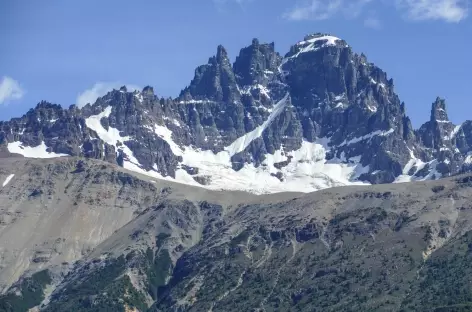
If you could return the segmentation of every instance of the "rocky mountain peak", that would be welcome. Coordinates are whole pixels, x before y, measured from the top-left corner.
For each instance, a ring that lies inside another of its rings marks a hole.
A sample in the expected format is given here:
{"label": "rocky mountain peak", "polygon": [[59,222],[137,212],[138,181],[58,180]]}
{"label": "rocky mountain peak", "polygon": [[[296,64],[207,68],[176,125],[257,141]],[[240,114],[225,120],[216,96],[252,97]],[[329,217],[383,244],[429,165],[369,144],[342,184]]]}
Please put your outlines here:
{"label": "rocky mountain peak", "polygon": [[406,106],[395,93],[393,81],[383,70],[368,61],[366,55],[354,53],[344,40],[329,34],[314,33],[297,42],[283,58],[272,43],[265,43],[255,39],[241,50],[232,64],[224,47],[220,45],[206,64],[197,67],[193,78],[177,99],[157,99],[151,86],[147,86],[141,91],[128,92],[126,86],[110,92],[92,104],[67,110],[53,104],[42,102],[27,115],[0,124],[0,152],[6,151],[31,157],[40,147],[46,156],[65,155],[99,158],[154,177],[174,179],[179,182],[217,189],[247,190],[258,193],[310,190],[355,183],[385,183],[437,178],[458,172],[464,163],[472,162],[468,154],[472,149],[472,122],[465,122],[460,126],[454,126],[447,117],[444,100],[438,97],[432,106],[431,119],[415,132],[406,113]]}
{"label": "rocky mountain peak", "polygon": [[253,39],[252,44],[249,46],[242,49],[237,57],[235,62],[233,65],[233,69],[240,86],[246,86],[259,84],[266,85],[271,78],[277,73],[277,68],[280,63],[281,58],[277,52],[275,52],[275,47],[274,43],[265,43],[261,44],[258,39]]}
{"label": "rocky mountain peak", "polygon": [[60,110],[62,109],[61,105],[57,104],[49,103],[51,102],[45,101],[43,100],[36,105],[35,110],[41,109],[45,109]]}
{"label": "rocky mountain peak", "polygon": [[237,92],[236,80],[228,56],[226,49],[220,44],[217,48],[216,56],[210,58],[207,65],[198,66],[195,71],[195,75],[189,86],[182,91],[179,98],[184,101],[225,101],[225,102],[237,100],[239,95]]}
{"label": "rocky mountain peak", "polygon": [[228,59],[228,54],[226,49],[222,45],[218,45],[217,49],[216,60],[217,58],[218,63],[226,62]]}
{"label": "rocky mountain peak", "polygon": [[308,34],[304,36],[303,41],[323,40],[327,40],[329,38],[336,38],[336,40],[343,40],[332,34],[328,33],[315,32],[317,33],[314,33]]}
{"label": "rocky mountain peak", "polygon": [[54,121],[58,119],[60,115],[65,114],[60,104],[53,104],[46,101],[42,101],[36,105],[36,107],[29,110],[26,115],[30,122],[41,123],[46,120],[46,123],[50,123],[51,120]]}
{"label": "rocky mountain peak", "polygon": [[149,96],[153,96],[154,95],[154,91],[153,87],[149,86],[147,86],[143,88],[142,93]]}
{"label": "rocky mountain peak", "polygon": [[447,115],[445,99],[443,99],[439,97],[437,97],[435,101],[432,105],[431,114],[431,119],[430,117],[431,122],[439,122],[437,123],[445,122],[449,122],[448,115]]}
{"label": "rocky mountain peak", "polygon": [[432,104],[430,120],[421,126],[418,132],[423,144],[427,147],[440,151],[453,150],[452,145],[453,133],[455,136],[455,127],[449,120],[446,109],[446,104],[444,99],[437,97],[435,101]]}
{"label": "rocky mountain peak", "polygon": [[316,50],[327,47],[338,47],[343,48],[348,47],[347,43],[344,40],[337,37],[329,34],[319,33],[311,34],[304,37],[304,40],[298,42],[294,45],[289,53],[294,53],[292,54],[308,52],[312,50]]}

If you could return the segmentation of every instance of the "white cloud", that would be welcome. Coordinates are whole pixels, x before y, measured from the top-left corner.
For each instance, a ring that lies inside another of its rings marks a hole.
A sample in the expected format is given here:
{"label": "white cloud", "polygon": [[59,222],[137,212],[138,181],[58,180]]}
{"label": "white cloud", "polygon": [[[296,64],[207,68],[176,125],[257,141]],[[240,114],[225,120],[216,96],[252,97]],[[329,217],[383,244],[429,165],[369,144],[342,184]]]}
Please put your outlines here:
{"label": "white cloud", "polygon": [[305,0],[298,2],[295,7],[285,13],[283,17],[289,20],[293,20],[297,21],[302,20],[326,20],[336,15],[341,14],[348,18],[354,18],[360,15],[366,5],[367,5],[374,0]]}
{"label": "white cloud", "polygon": [[250,2],[254,0],[212,0],[215,4],[219,4],[218,5],[227,3],[234,2],[238,4],[242,4],[246,2]]}
{"label": "white cloud", "polygon": [[20,86],[19,82],[10,77],[6,76],[5,76],[1,79],[0,84],[0,105],[5,104],[12,100],[16,100],[22,98],[24,94],[24,90]]}
{"label": "white cloud", "polygon": [[[284,19],[295,21],[308,20],[325,20],[341,14],[344,18],[356,18],[363,14],[366,8],[374,5],[387,6],[393,3],[394,9],[402,14],[405,14],[408,19],[413,20],[441,20],[447,22],[458,22],[465,19],[468,15],[468,0],[397,0],[393,1],[379,0],[298,0],[294,7],[283,14]],[[376,18],[368,18],[364,20],[364,26],[378,28],[380,20]]]}
{"label": "white cloud", "polygon": [[[114,89],[118,89],[125,84],[117,82],[96,82],[91,88],[84,91],[80,93],[77,97],[76,101],[76,105],[80,108],[88,104],[94,104],[97,99],[98,98],[105,95],[110,91]],[[140,90],[141,88],[135,85],[126,85],[128,91]]]}
{"label": "white cloud", "polygon": [[368,28],[371,28],[377,30],[381,29],[382,27],[381,21],[377,18],[372,16],[367,18],[364,21],[364,26]]}
{"label": "white cloud", "polygon": [[302,20],[323,20],[328,19],[340,11],[343,5],[343,0],[313,0],[307,1],[299,2],[295,7],[288,11],[284,14],[284,18],[291,20],[297,21]]}
{"label": "white cloud", "polygon": [[217,9],[218,11],[223,12],[227,11],[229,3],[230,4],[235,4],[239,6],[244,12],[246,9],[247,4],[254,1],[255,0],[212,0],[212,1]]}
{"label": "white cloud", "polygon": [[448,22],[459,22],[465,19],[468,15],[468,0],[397,0],[397,7],[406,11],[407,17],[413,20],[442,20]]}

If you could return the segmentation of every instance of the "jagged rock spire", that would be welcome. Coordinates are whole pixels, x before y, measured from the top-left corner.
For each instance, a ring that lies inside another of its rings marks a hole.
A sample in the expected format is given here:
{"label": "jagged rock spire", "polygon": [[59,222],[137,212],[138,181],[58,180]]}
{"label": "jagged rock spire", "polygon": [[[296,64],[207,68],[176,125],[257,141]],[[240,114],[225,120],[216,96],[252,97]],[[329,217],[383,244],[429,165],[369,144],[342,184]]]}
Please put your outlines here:
{"label": "jagged rock spire", "polygon": [[446,111],[446,107],[445,100],[439,97],[437,97],[435,101],[432,105],[430,121],[435,122],[440,122],[438,123],[445,122],[449,122],[448,116]]}
{"label": "jagged rock spire", "polygon": [[182,91],[180,95],[181,99],[185,100],[194,99],[192,100],[218,101],[230,102],[239,99],[239,94],[234,73],[225,48],[221,45],[218,45],[216,55],[210,58],[208,64],[200,66],[195,70],[195,75],[189,86]]}
{"label": "jagged rock spire", "polygon": [[277,52],[275,52],[274,43],[262,44],[256,38],[252,40],[251,45],[242,49],[237,57],[233,67],[239,85],[244,86],[256,84],[264,84],[277,72],[277,68],[280,63],[281,58]]}

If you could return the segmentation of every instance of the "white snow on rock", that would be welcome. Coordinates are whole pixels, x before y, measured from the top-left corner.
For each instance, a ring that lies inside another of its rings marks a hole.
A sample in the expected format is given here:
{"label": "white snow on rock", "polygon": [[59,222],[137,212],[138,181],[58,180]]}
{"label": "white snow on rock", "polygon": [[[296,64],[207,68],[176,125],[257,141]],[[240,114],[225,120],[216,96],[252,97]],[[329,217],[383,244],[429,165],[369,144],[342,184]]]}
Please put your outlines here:
{"label": "white snow on rock", "polygon": [[327,41],[323,44],[327,46],[332,45],[336,45],[336,42],[340,40],[342,40],[341,39],[334,36],[324,35],[326,36],[321,36],[298,42],[297,45],[300,45],[313,44],[319,41]]}
{"label": "white snow on rock", "polygon": [[472,152],[468,152],[465,159],[464,159],[463,163],[468,165],[472,164]]}
{"label": "white snow on rock", "polygon": [[[174,178],[160,174],[156,165],[150,170],[145,170],[125,143],[134,139],[128,136],[121,136],[119,130],[113,127],[103,128],[100,119],[109,117],[112,111],[112,107],[108,105],[101,113],[91,116],[85,120],[86,126],[97,133],[98,137],[107,144],[114,146],[117,151],[124,153],[123,168],[158,179],[162,179],[215,190],[239,190],[260,194],[293,191],[294,192],[310,192],[336,186],[369,184],[357,180],[360,175],[369,172],[369,166],[362,166],[360,156],[348,158],[343,154],[338,158],[326,160],[326,154],[332,148],[328,146],[329,138],[318,139],[314,142],[303,141],[299,150],[286,152],[282,145],[272,154],[266,154],[263,162],[257,168],[254,164],[246,163],[240,170],[236,171],[232,167],[231,157],[243,151],[255,140],[260,137],[267,128],[286,108],[290,103],[288,94],[274,105],[268,118],[264,123],[252,131],[237,139],[231,144],[225,147],[221,152],[215,153],[210,150],[203,150],[189,146],[179,146],[173,139],[173,132],[164,125],[144,125],[148,130],[154,133],[168,143],[174,154],[182,157],[181,165],[185,165],[198,168],[198,175],[192,176],[185,170],[178,167]],[[408,174],[414,166],[416,172],[428,165],[416,157],[410,149],[411,158],[403,170],[403,174],[397,178],[396,182],[431,179],[441,177],[436,169],[437,161],[433,161],[428,164],[431,169],[427,176],[420,178]],[[36,147],[23,147],[20,142],[8,143],[9,152],[22,154],[26,157],[45,158],[68,156],[63,154],[48,153],[44,142]],[[340,147],[371,139],[376,136],[387,136],[395,131],[391,129],[387,131],[378,130],[363,136],[349,139],[337,146]],[[197,176],[208,177],[209,185],[202,185],[195,180]],[[277,170],[276,163],[286,162],[285,166]],[[10,175],[4,183],[4,187],[12,179],[14,175]],[[472,162],[472,154],[465,162]]]}
{"label": "white snow on rock", "polygon": [[14,174],[10,174],[5,180],[2,185],[2,187],[5,187],[11,180],[14,176]]}
{"label": "white snow on rock", "polygon": [[270,91],[264,86],[260,84],[256,84],[256,85],[249,86],[242,88],[244,89],[239,89],[239,86],[238,89],[241,94],[246,94],[251,95],[251,91],[254,90],[259,90],[259,92],[267,98],[270,99],[270,94],[269,96]]}
{"label": "white snow on rock", "polygon": [[354,138],[349,140],[349,141],[346,140],[339,145],[337,146],[341,147],[347,145],[349,145],[360,142],[365,140],[369,140],[376,136],[386,136],[393,133],[395,129],[391,129],[387,131],[377,130],[373,132],[363,136]]}
{"label": "white snow on rock", "polygon": [[[436,167],[439,163],[436,159],[426,163],[420,159],[415,156],[412,150],[408,148],[410,153],[410,160],[405,166],[401,175],[397,177],[394,183],[400,183],[416,181],[423,181],[435,179],[438,179],[442,177],[441,173],[437,171]],[[428,165],[430,169],[427,175],[423,177],[416,177],[415,174],[419,171],[423,169],[423,168]],[[412,168],[415,168],[414,172],[410,175],[408,174]]]}
{"label": "white snow on rock", "polygon": [[103,112],[97,115],[91,116],[85,120],[85,122],[88,128],[96,132],[100,139],[110,145],[114,146],[116,151],[121,151],[125,154],[123,166],[126,169],[145,174],[147,174],[147,171],[143,170],[137,159],[134,157],[133,152],[123,143],[130,140],[130,137],[122,137],[119,130],[110,126],[106,129],[101,125],[100,121],[103,117],[107,117],[111,114],[112,108],[111,106],[108,106]]}
{"label": "white snow on rock", "polygon": [[[328,150],[328,139],[321,139],[314,143],[303,141],[300,150],[285,152],[282,145],[274,154],[266,154],[263,163],[257,167],[253,164],[246,164],[238,171],[233,170],[231,160],[232,156],[246,149],[249,144],[261,136],[264,131],[287,106],[289,102],[288,94],[274,106],[268,119],[260,126],[236,140],[219,153],[215,153],[209,150],[202,150],[189,146],[181,147],[172,138],[172,131],[164,125],[144,126],[168,143],[173,153],[183,158],[182,165],[199,168],[198,176],[208,176],[211,182],[207,185],[200,185],[185,169],[177,168],[175,180],[171,177],[163,177],[156,169],[147,171],[143,169],[129,148],[123,143],[131,139],[130,137],[121,137],[118,130],[112,127],[104,129],[100,122],[101,118],[110,116],[112,108],[108,107],[101,113],[86,119],[86,126],[95,131],[102,140],[111,145],[115,146],[117,150],[122,150],[126,156],[124,162],[124,168],[152,177],[217,190],[240,190],[260,194],[290,191],[297,192],[309,192],[335,186],[358,184],[366,184],[355,180],[361,175],[369,171],[369,167],[360,165],[360,157],[348,159],[334,159],[326,161],[326,154]],[[287,165],[279,170],[273,165],[287,160]],[[364,138],[375,135],[385,135],[390,132],[376,132]],[[280,172],[283,177],[283,182],[273,175]]]}
{"label": "white snow on rock", "polygon": [[[253,164],[245,164],[243,168],[238,171],[232,169],[231,156],[241,151],[262,134],[264,130],[283,110],[287,104],[287,96],[277,103],[269,119],[260,127],[240,138],[217,154],[207,150],[202,150],[191,147],[180,147],[172,138],[172,131],[164,126],[156,125],[148,130],[154,132],[169,144],[174,154],[182,157],[182,164],[199,168],[199,176],[210,176],[210,184],[204,186],[195,181],[192,176],[182,169],[177,169],[175,179],[168,177],[163,177],[156,171],[146,171],[138,166],[125,168],[160,179],[164,179],[191,185],[217,190],[238,190],[247,191],[258,194],[289,191],[300,192],[309,192],[335,186],[358,184],[366,184],[355,180],[360,174],[368,172],[369,168],[361,166],[358,158],[351,158],[350,162],[344,163],[337,159],[326,161],[325,157],[327,150],[327,138],[313,143],[304,141],[300,149],[295,151],[285,152],[282,147],[273,154],[266,154],[264,162],[256,168]],[[288,160],[291,155],[288,165],[279,170],[273,164]],[[273,175],[280,171],[283,176],[283,183]]]}
{"label": "white snow on rock", "polygon": [[135,94],[134,92],[134,95],[140,103],[143,103],[143,96],[140,92],[136,92]]}
{"label": "white snow on rock", "polygon": [[174,155],[179,156],[183,153],[181,148],[173,141],[172,136],[172,131],[167,128],[168,127],[158,125],[156,124],[152,130],[153,130],[155,134],[162,138],[162,139],[168,143]]}
{"label": "white snow on rock", "polygon": [[[289,60],[297,58],[301,54],[309,52],[316,51],[329,46],[336,46],[337,42],[342,39],[332,36],[326,35],[325,36],[321,36],[298,42],[295,46],[299,48],[298,52],[291,56],[283,59],[279,67],[279,72],[283,73],[282,69],[284,64],[286,64]],[[321,41],[324,42],[321,46],[317,43]]]}
{"label": "white snow on rock", "polygon": [[462,124],[455,126],[452,132],[448,137],[447,135],[443,138],[446,140],[451,140],[456,137],[457,133],[459,132],[462,127]]}
{"label": "white snow on rock", "polygon": [[[265,154],[266,158],[260,167],[256,167],[252,164],[245,164],[241,170],[235,172],[232,168],[229,152],[225,150],[217,154],[210,151],[200,151],[192,149],[186,149],[182,156],[184,164],[199,168],[199,175],[211,176],[211,183],[206,188],[221,190],[240,190],[252,192],[258,194],[289,191],[300,192],[309,192],[335,186],[365,183],[354,181],[359,175],[368,171],[369,167],[363,167],[357,162],[345,164],[338,160],[326,161],[325,156],[327,152],[325,142],[322,140],[312,143],[304,141],[300,149],[286,153],[282,147],[273,154]],[[197,185],[185,170],[177,170],[177,181]],[[280,170],[283,175],[284,181],[282,182],[272,175],[279,171],[273,164],[288,160],[291,155],[289,164]]]}
{"label": "white snow on rock", "polygon": [[127,141],[130,138],[122,138],[120,135],[118,130],[112,127],[108,127],[108,130],[103,127],[100,122],[103,117],[108,118],[112,111],[112,107],[108,105],[102,113],[88,117],[85,121],[88,128],[96,132],[100,139],[107,143],[111,145],[116,146],[117,142]]}
{"label": "white snow on rock", "polygon": [[252,131],[248,133],[234,141],[231,145],[224,149],[229,152],[230,156],[237,154],[245,150],[249,146],[251,142],[260,137],[265,129],[272,123],[274,119],[280,115],[287,105],[288,99],[289,94],[286,94],[285,97],[276,104],[273,109],[267,120],[261,125],[256,128]]}
{"label": "white snow on rock", "polygon": [[[111,127],[106,131],[100,123],[100,118],[109,116],[111,112],[111,107],[107,107],[102,113],[89,117],[86,121],[87,127],[95,131],[101,139],[126,153],[124,168],[152,177],[217,190],[240,190],[260,194],[290,191],[297,192],[309,192],[335,186],[358,184],[366,184],[355,180],[360,175],[369,171],[369,167],[361,166],[359,157],[347,160],[333,159],[327,162],[325,158],[328,148],[329,139],[321,139],[314,143],[303,141],[300,150],[285,152],[282,145],[274,154],[266,154],[262,165],[257,167],[252,164],[246,164],[238,172],[232,169],[231,156],[244,150],[252,141],[261,136],[263,132],[268,126],[285,108],[288,103],[288,95],[275,105],[273,110],[267,121],[253,131],[240,138],[220,152],[216,153],[187,146],[182,148],[173,139],[171,130],[162,125],[147,126],[147,128],[167,142],[174,154],[182,157],[182,164],[200,169],[198,176],[210,176],[210,184],[204,186],[195,181],[192,175],[179,167],[176,171],[176,178],[164,177],[156,169],[147,171],[142,168],[130,150],[123,144],[117,145],[131,139],[127,137],[121,137],[118,130]],[[288,161],[288,165],[279,170],[273,165],[283,161]],[[279,171],[283,176],[283,182],[274,176]]]}
{"label": "white snow on rock", "polygon": [[380,86],[380,87],[385,89],[385,87],[386,87],[384,83],[380,83],[375,80],[371,77],[370,79],[371,83],[375,84]]}
{"label": "white snow on rock", "polygon": [[68,156],[70,155],[57,153],[47,151],[48,147],[45,144],[43,140],[40,145],[33,147],[27,146],[23,146],[23,143],[19,141],[8,143],[7,148],[10,153],[20,154],[27,158],[53,158],[58,157]]}
{"label": "white snow on rock", "polygon": [[215,103],[214,101],[206,100],[195,100],[191,99],[193,100],[181,101],[177,103],[182,104],[206,104]]}

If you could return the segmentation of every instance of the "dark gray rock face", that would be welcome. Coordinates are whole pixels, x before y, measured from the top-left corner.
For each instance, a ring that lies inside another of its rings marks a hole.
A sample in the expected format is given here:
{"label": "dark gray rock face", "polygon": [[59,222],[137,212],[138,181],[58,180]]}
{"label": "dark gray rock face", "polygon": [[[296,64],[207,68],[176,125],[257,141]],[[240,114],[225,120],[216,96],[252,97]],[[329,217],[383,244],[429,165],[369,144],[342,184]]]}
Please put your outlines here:
{"label": "dark gray rock face", "polygon": [[239,86],[247,86],[259,84],[263,85],[267,85],[271,78],[272,77],[277,74],[277,68],[283,58],[275,51],[275,43],[265,44],[261,44],[258,39],[253,39],[252,44],[248,47],[242,49],[233,66],[233,69]]}
{"label": "dark gray rock face", "polygon": [[[189,173],[177,148],[189,148],[216,153],[229,149],[232,169],[238,171],[249,163],[256,167],[265,166],[267,156],[281,150],[290,157],[306,142],[323,144],[326,150],[325,160],[332,163],[357,164],[363,169],[353,178],[375,184],[393,182],[401,175],[408,175],[415,179],[438,178],[470,170],[468,154],[472,149],[472,122],[467,121],[457,127],[448,120],[445,101],[439,98],[432,104],[431,119],[417,130],[413,129],[405,107],[394,91],[393,80],[383,71],[368,61],[365,55],[356,54],[344,40],[318,33],[307,36],[282,57],[275,51],[274,43],[261,43],[255,38],[248,47],[243,48],[232,65],[225,47],[218,46],[215,56],[210,57],[207,64],[198,67],[192,80],[176,99],[157,98],[152,87],[147,86],[140,92],[128,92],[125,87],[111,92],[81,109],[73,106],[65,110],[58,105],[42,102],[22,117],[0,123],[0,149],[5,150],[11,142],[21,142],[22,146],[36,147],[44,142],[50,152],[101,159],[146,171],[153,171],[163,176],[175,177],[177,170],[182,169],[192,176],[199,174],[197,166]],[[89,124],[90,120],[101,114],[100,126],[106,134],[107,139]],[[284,182],[283,168],[287,165],[273,165],[271,175]],[[211,177],[193,177],[200,184],[210,183]],[[242,148],[234,148],[233,143],[244,136]],[[165,133],[170,133],[173,144]]]}

